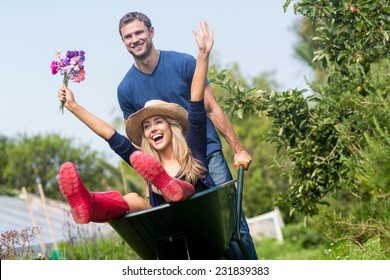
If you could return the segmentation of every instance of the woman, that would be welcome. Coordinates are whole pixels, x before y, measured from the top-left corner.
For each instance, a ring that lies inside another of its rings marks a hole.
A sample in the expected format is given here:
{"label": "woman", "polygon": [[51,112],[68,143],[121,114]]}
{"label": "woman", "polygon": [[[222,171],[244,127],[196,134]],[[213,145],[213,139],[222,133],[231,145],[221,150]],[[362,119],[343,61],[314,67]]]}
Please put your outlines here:
{"label": "woman", "polygon": [[[206,169],[206,114],[203,100],[210,53],[214,42],[213,33],[209,31],[208,24],[202,20],[198,26],[198,31],[193,32],[197,41],[198,49],[197,63],[191,87],[191,103],[188,115],[185,109],[176,104],[155,100],[148,102],[144,108],[131,115],[126,122],[126,131],[128,138],[121,135],[111,126],[87,111],[75,101],[73,92],[64,85],[60,88],[58,96],[66,108],[97,134],[108,142],[111,148],[127,162],[133,166],[148,182],[150,193],[150,203],[135,193],[128,194],[123,197],[117,192],[90,192],[85,188],[73,163],[69,162],[63,164],[60,169],[59,176],[60,190],[68,201],[71,207],[71,212],[76,223],[84,224],[90,222],[106,222],[127,213],[142,210],[168,202],[177,202],[186,200],[195,192],[201,191],[213,186],[214,184]],[[138,150],[132,143],[140,147],[142,151]]]}

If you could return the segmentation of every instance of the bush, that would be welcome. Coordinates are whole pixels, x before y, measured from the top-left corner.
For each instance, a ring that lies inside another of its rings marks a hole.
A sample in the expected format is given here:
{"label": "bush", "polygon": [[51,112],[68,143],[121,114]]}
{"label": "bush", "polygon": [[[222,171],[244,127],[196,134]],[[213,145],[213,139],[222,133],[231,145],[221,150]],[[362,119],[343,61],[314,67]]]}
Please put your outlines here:
{"label": "bush", "polygon": [[39,229],[35,227],[31,228],[26,228],[20,231],[12,230],[4,232],[0,236],[0,260],[20,260],[39,259],[43,257],[35,252],[31,247],[31,243],[36,237],[39,233]]}

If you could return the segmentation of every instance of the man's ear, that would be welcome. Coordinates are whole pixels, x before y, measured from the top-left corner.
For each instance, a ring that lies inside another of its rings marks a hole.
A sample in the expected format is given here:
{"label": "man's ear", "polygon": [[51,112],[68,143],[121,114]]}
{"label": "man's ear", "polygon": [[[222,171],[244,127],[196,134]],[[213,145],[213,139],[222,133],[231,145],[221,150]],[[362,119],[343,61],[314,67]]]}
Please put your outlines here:
{"label": "man's ear", "polygon": [[154,36],[154,27],[152,27],[154,26],[150,27],[149,32],[151,37],[153,38]]}

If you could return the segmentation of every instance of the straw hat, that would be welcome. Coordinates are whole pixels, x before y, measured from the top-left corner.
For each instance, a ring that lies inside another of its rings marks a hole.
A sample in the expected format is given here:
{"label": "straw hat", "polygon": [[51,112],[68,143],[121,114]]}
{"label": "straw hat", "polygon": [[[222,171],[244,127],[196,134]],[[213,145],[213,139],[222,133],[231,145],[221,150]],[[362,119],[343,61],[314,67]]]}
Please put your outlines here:
{"label": "straw hat", "polygon": [[155,116],[163,116],[168,117],[177,121],[181,126],[185,135],[187,134],[189,129],[188,120],[188,112],[181,106],[175,103],[168,103],[161,100],[151,100],[146,102],[144,108],[141,109],[134,113],[129,116],[126,122],[126,132],[128,137],[132,142],[138,146],[140,146],[142,141],[142,125],[143,121],[150,117]]}

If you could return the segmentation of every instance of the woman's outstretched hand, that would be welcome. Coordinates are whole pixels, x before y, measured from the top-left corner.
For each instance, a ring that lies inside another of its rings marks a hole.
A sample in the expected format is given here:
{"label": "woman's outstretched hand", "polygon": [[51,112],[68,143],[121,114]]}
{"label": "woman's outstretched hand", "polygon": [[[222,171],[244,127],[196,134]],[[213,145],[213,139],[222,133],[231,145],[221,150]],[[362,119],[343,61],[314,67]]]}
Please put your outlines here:
{"label": "woman's outstretched hand", "polygon": [[214,32],[210,31],[209,28],[208,24],[203,20],[199,22],[198,27],[198,31],[192,31],[195,36],[197,43],[199,51],[203,53],[208,54],[210,53],[214,43]]}
{"label": "woman's outstretched hand", "polygon": [[76,103],[73,92],[64,84],[63,84],[58,91],[58,99],[65,104],[64,105],[68,110],[71,105]]}

